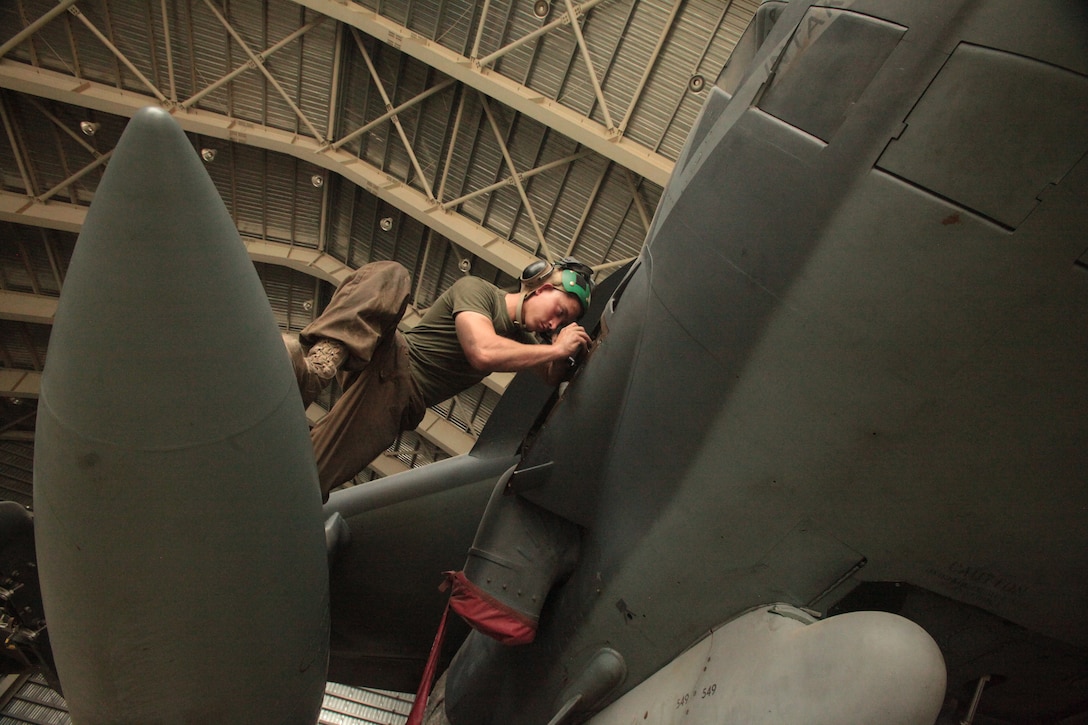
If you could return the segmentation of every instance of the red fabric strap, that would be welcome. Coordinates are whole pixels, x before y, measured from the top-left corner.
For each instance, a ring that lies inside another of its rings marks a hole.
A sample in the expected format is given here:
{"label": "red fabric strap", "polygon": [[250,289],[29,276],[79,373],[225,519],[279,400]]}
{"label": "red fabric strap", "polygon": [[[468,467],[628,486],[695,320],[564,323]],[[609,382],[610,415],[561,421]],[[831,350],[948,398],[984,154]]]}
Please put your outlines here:
{"label": "red fabric strap", "polygon": [[447,579],[452,588],[449,606],[476,630],[506,645],[528,644],[534,640],[538,621],[516,610],[493,597],[469,580],[464,573],[460,572],[446,572]]}
{"label": "red fabric strap", "polygon": [[447,604],[442,616],[424,671],[420,684],[417,690],[416,697],[405,725],[421,725],[435,676],[439,657],[445,636],[450,605]]}
{"label": "red fabric strap", "polygon": [[406,725],[421,725],[434,680],[438,662],[445,636],[449,612],[451,608],[476,630],[507,645],[526,644],[534,640],[537,624],[536,620],[510,607],[491,596],[467,579],[463,572],[445,572],[446,580],[441,588],[452,587],[450,598],[444,611]]}

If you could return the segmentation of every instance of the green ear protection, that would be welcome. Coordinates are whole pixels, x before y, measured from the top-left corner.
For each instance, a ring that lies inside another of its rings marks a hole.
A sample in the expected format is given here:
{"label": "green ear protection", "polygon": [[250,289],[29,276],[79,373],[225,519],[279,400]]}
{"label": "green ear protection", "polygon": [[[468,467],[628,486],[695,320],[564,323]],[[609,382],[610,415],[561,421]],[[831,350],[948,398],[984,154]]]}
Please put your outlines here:
{"label": "green ear protection", "polygon": [[583,316],[588,309],[590,303],[592,282],[590,277],[574,269],[569,268],[562,269],[561,278],[561,288],[566,292],[577,297],[581,305],[581,313],[579,317]]}
{"label": "green ear protection", "polygon": [[578,298],[581,306],[580,318],[588,310],[593,286],[592,278],[593,272],[589,266],[568,257],[552,263],[545,260],[538,260],[525,267],[519,278],[522,292],[528,294],[547,282]]}

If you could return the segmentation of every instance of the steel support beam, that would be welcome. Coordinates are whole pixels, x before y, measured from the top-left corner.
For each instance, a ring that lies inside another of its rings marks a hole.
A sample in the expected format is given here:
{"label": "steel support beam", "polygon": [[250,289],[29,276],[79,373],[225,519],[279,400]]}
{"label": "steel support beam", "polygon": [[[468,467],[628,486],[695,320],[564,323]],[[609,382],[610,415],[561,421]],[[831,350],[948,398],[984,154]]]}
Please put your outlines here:
{"label": "steel support beam", "polygon": [[58,298],[44,295],[18,292],[7,290],[0,290],[0,319],[37,324],[51,325],[55,316]]}
{"label": "steel support beam", "polygon": [[[333,257],[313,249],[241,236],[253,261],[287,267],[310,275],[337,286],[352,272],[351,268]],[[0,220],[31,226],[77,233],[82,229],[88,207],[65,202],[53,201],[42,203],[12,192],[0,191]],[[3,317],[3,306],[0,302],[0,317]]]}
{"label": "steel support beam", "polygon": [[15,398],[38,398],[40,393],[41,379],[41,373],[34,371],[0,368],[0,396]]}
{"label": "steel support beam", "polygon": [[[282,86],[268,70],[265,66],[262,58],[258,57],[217,8],[208,0],[204,0],[205,4],[234,40],[238,43],[254,66],[260,71],[311,133],[314,138],[324,140],[321,134],[314,126]],[[315,24],[311,24],[300,29],[300,36]]]}
{"label": "steel support beam", "polygon": [[31,23],[21,30],[14,36],[0,46],[0,59],[13,49],[26,40],[56,17],[63,13],[71,6],[75,4],[76,0],[62,0],[61,2],[35,21]]}
{"label": "steel support beam", "polygon": [[[386,114],[392,122],[399,136],[419,181],[423,186],[428,200],[434,202],[435,200],[431,185],[423,172],[413,148],[405,132],[382,81],[357,31],[353,29],[353,36],[357,47],[367,67],[374,86],[378,90],[386,109]],[[438,84],[431,89],[434,93],[444,85]],[[419,94],[413,102],[418,102],[423,94]]]}
{"label": "steel support beam", "polygon": [[[265,149],[298,158],[338,174],[408,214],[464,249],[515,278],[536,257],[530,251],[486,229],[467,217],[446,211],[424,194],[346,151],[331,148],[312,138],[261,126],[205,111],[191,109],[185,112],[175,112],[175,118],[186,131]],[[20,63],[0,60],[0,87],[129,118],[142,107],[156,104],[155,99]]]}
{"label": "steel support beam", "polygon": [[524,208],[531,223],[540,248],[546,258],[550,261],[555,260],[534,212],[521,177],[516,168],[501,131],[487,101],[486,97],[481,97],[480,101],[489,123],[510,175],[514,182],[522,202]]}
{"label": "steel support beam", "polygon": [[335,0],[292,0],[299,4],[334,18],[396,48],[490,97],[550,127],[587,147],[661,186],[666,186],[675,162],[628,138],[611,133],[600,123],[584,116],[487,68],[479,62],[456,53],[356,3],[342,3]]}

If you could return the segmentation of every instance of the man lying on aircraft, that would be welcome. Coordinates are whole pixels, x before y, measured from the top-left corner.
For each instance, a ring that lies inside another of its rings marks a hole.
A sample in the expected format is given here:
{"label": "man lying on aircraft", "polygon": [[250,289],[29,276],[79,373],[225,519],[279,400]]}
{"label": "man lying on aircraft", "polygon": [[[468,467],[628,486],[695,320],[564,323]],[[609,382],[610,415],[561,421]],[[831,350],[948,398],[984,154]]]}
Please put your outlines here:
{"label": "man lying on aircraft", "polygon": [[529,266],[521,276],[521,290],[509,293],[480,278],[467,276],[458,280],[433,303],[416,326],[402,333],[396,328],[406,308],[411,285],[408,271],[396,262],[374,262],[358,269],[340,285],[324,312],[295,337],[284,335],[304,404],[308,406],[338,373],[343,392],[327,415],[313,427],[311,434],[323,497],[334,487],[352,478],[392,443],[400,432],[416,428],[428,408],[466,389],[493,372],[514,372],[532,368],[551,384],[557,384],[569,369],[569,361],[589,345],[591,337],[577,322],[589,307],[592,269],[570,258],[553,263],[540,261]]}

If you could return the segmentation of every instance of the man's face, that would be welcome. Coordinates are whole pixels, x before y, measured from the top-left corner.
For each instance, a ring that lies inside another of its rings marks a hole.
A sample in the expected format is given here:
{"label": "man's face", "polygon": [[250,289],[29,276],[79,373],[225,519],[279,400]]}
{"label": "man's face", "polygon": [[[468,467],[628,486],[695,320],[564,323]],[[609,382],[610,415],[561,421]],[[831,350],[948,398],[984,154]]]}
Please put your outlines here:
{"label": "man's face", "polygon": [[532,332],[545,334],[551,336],[563,326],[578,319],[581,312],[581,305],[577,298],[549,284],[545,284],[532,293],[523,303],[523,319],[524,327]]}

